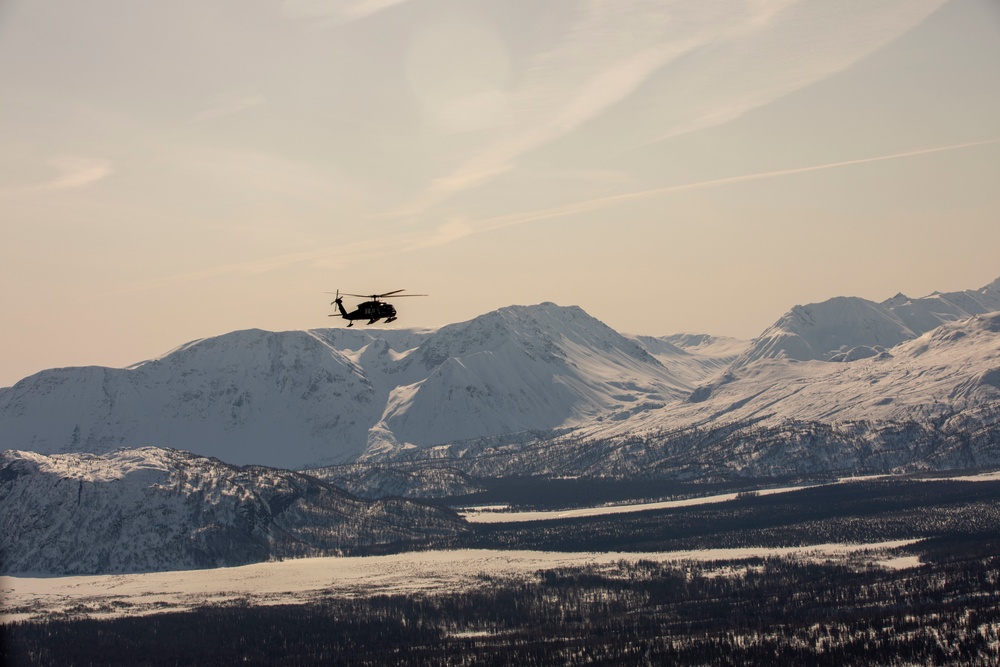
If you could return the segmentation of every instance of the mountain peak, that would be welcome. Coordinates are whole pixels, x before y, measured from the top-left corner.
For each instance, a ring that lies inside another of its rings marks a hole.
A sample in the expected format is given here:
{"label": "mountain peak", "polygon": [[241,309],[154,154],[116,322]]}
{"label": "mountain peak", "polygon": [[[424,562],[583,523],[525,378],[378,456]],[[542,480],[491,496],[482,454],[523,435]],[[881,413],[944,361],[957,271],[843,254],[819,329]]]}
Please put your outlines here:
{"label": "mountain peak", "polygon": [[737,367],[763,358],[786,358],[802,361],[830,359],[835,354],[861,346],[872,347],[879,346],[888,348],[915,336],[886,306],[858,297],[836,297],[820,303],[795,306],[760,336],[736,362]]}
{"label": "mountain peak", "polygon": [[936,291],[922,298],[911,298],[900,292],[879,304],[859,297],[836,297],[820,303],[796,306],[765,331],[735,363],[737,367],[763,358],[787,358],[801,361],[843,359],[851,350],[889,348],[917,337],[944,324],[1000,310],[1000,278],[982,289],[945,293]]}

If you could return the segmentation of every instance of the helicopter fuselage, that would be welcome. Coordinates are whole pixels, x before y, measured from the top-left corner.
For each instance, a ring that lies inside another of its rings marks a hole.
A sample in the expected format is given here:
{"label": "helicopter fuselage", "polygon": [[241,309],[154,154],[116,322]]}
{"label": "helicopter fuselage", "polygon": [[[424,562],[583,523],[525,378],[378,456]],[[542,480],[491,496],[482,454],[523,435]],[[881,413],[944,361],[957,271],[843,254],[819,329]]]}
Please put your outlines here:
{"label": "helicopter fuselage", "polygon": [[[370,295],[369,300],[361,303],[355,310],[348,312],[343,305],[342,296],[366,297],[359,294],[342,293],[337,289],[335,300],[331,304],[337,306],[341,317],[349,321],[348,326],[352,326],[355,320],[366,320],[369,325],[383,319],[388,323],[397,319],[397,312],[394,306],[381,299],[386,298],[397,298],[419,296],[428,296],[424,294],[400,294],[403,290],[394,290],[386,293]],[[335,312],[331,317],[336,316]]]}
{"label": "helicopter fuselage", "polygon": [[349,320],[348,326],[352,326],[355,320],[367,320],[369,325],[374,323],[381,319],[385,319],[387,323],[394,321],[397,314],[394,306],[386,302],[375,300],[361,303],[355,310],[348,312],[343,306],[341,298],[334,301],[338,307],[343,318]]}

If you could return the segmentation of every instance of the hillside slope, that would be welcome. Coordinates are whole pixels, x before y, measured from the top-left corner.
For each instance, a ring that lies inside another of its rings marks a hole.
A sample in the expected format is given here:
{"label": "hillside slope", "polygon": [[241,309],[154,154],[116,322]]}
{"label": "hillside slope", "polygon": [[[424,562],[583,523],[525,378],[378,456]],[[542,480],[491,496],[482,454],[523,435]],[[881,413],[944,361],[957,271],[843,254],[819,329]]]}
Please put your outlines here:
{"label": "hillside slope", "polygon": [[453,535],[464,530],[464,523],[452,512],[405,500],[361,501],[311,476],[260,467],[241,468],[176,450],[143,448],[116,451],[104,456],[77,454],[45,456],[28,452],[10,451],[0,454],[0,571],[7,573],[82,574],[186,569],[237,565],[288,557],[357,553],[381,545],[414,545],[430,538]]}

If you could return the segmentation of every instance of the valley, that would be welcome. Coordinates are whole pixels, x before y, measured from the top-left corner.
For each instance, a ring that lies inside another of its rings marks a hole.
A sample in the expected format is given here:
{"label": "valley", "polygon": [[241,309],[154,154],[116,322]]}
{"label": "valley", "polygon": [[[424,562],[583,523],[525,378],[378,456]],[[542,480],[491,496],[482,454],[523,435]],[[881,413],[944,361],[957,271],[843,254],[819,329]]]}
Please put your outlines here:
{"label": "valley", "polygon": [[495,658],[564,663],[581,654],[599,662],[646,664],[650,659],[697,662],[709,655],[726,657],[718,664],[736,664],[768,654],[781,660],[882,665],[891,655],[934,656],[937,663],[958,664],[985,660],[997,650],[1000,566],[997,555],[1000,487],[995,475],[953,479],[868,479],[761,495],[749,491],[727,500],[709,496],[697,504],[616,514],[483,525],[443,548],[361,557],[292,559],[221,569],[68,577],[2,577],[4,658],[12,664],[43,664],[57,651],[66,664],[88,664],[95,659],[159,664],[237,654],[249,664],[333,660],[342,664],[412,664],[414,660],[453,664],[484,664]]}

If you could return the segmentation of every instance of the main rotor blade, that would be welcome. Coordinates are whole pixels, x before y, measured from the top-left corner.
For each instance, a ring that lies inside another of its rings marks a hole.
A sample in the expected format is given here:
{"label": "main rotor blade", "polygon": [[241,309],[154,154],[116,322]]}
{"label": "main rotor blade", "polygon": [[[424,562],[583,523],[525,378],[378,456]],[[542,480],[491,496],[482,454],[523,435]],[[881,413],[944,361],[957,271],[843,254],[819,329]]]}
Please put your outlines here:
{"label": "main rotor blade", "polygon": [[[359,294],[336,292],[340,296],[349,296],[368,299],[377,299],[391,296],[393,298],[408,296],[430,296],[426,294],[398,294],[406,290],[401,289],[381,294],[369,294],[365,295]],[[326,292],[324,293],[334,294],[330,292]]]}

